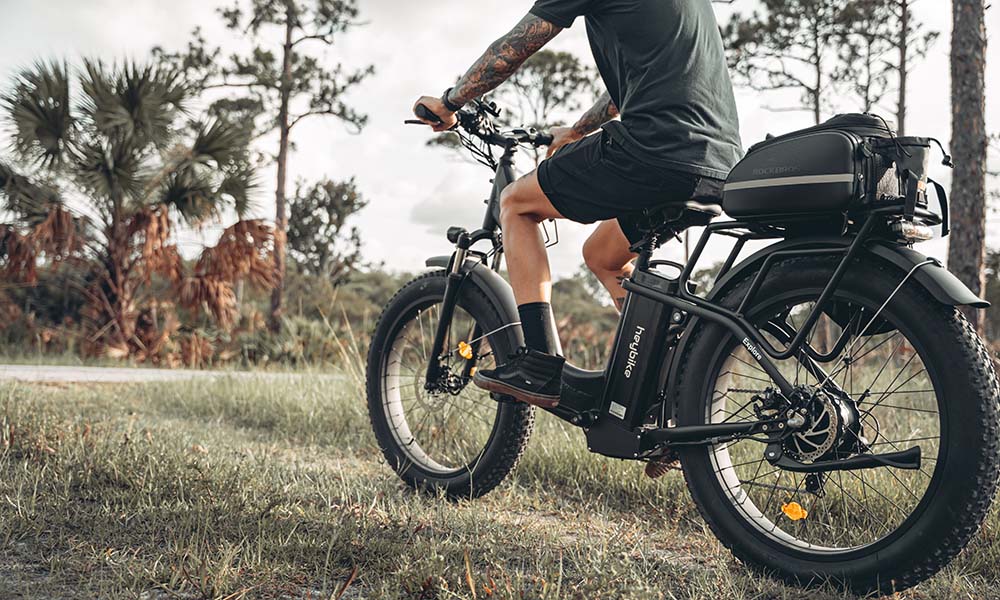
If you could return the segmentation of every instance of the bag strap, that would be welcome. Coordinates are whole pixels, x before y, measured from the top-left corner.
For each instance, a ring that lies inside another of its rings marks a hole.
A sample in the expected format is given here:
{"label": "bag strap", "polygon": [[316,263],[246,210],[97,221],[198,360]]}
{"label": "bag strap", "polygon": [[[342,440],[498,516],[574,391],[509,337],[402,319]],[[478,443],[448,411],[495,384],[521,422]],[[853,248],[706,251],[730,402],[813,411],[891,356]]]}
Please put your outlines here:
{"label": "bag strap", "polygon": [[928,178],[928,182],[934,186],[939,202],[941,210],[941,233],[942,237],[947,237],[950,232],[950,210],[947,195],[944,187],[938,182],[932,179]]}
{"label": "bag strap", "polygon": [[908,221],[913,221],[920,193],[919,185],[920,181],[919,177],[911,170],[907,169],[905,172],[905,177],[906,193],[904,209],[904,218]]}

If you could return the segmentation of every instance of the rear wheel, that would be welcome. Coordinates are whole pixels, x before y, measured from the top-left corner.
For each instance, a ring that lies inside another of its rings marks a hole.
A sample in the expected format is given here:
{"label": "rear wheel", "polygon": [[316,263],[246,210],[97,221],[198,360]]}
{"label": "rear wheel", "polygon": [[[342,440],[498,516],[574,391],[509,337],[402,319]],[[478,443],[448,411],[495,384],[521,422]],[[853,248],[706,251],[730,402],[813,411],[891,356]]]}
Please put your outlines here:
{"label": "rear wheel", "polygon": [[[804,463],[920,448],[922,459],[919,470],[887,468],[808,474],[785,471],[764,460],[764,445],[752,439],[682,450],[682,462],[692,497],[717,536],[745,563],[792,581],[836,580],[861,591],[905,589],[933,575],[965,546],[986,515],[995,490],[998,467],[998,392],[992,361],[978,337],[956,308],[936,303],[915,282],[907,282],[874,322],[872,318],[901,281],[900,273],[873,264],[858,264],[849,271],[823,318],[811,335],[811,345],[830,358],[819,373],[800,358],[778,363],[784,375],[812,398],[802,404],[809,423],[783,444],[783,452]],[[729,331],[715,324],[702,324],[695,330],[683,360],[677,416],[679,425],[758,420],[767,411],[776,386]],[[790,260],[777,264],[746,313],[776,347],[796,332],[831,275],[837,262],[819,258]],[[736,307],[751,283],[744,280],[724,296],[723,305]]]}
{"label": "rear wheel", "polygon": [[444,369],[438,381],[426,387],[426,373],[448,275],[442,270],[420,276],[403,287],[384,309],[375,330],[367,361],[367,392],[369,413],[376,438],[389,464],[408,485],[423,490],[442,491],[451,497],[479,497],[496,487],[516,465],[527,444],[533,425],[533,409],[527,405],[497,401],[471,383],[470,363],[458,352],[460,342],[473,343],[477,325],[482,333],[496,332],[478,341],[476,368],[491,368],[497,355],[503,357],[515,350],[506,343],[501,314],[474,285],[463,285],[445,343],[448,355],[442,362]]}

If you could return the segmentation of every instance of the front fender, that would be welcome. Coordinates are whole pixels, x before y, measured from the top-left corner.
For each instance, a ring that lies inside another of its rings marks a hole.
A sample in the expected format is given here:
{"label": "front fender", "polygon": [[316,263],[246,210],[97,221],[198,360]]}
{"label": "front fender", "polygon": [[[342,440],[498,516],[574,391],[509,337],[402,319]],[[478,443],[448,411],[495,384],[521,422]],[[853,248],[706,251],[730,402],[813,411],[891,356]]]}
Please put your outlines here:
{"label": "front fender", "polygon": [[[468,259],[462,267],[461,272],[466,275],[462,285],[473,285],[483,292],[502,317],[505,323],[517,323],[520,319],[512,289],[507,281],[494,271],[478,260]],[[520,325],[508,328],[503,331],[511,349],[519,348],[524,345],[523,333]],[[425,265],[429,267],[449,269],[452,256],[437,256],[426,259]]]}

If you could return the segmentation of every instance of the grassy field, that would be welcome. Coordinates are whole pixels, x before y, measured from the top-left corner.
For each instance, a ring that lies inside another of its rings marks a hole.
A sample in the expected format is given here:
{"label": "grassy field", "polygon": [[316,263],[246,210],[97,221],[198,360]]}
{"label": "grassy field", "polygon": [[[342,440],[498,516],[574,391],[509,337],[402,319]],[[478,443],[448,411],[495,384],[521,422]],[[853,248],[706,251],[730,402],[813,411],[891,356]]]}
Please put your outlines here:
{"label": "grassy field", "polygon": [[[835,589],[804,591],[749,574],[712,538],[692,505],[677,472],[656,483],[643,477],[640,466],[590,455],[577,433],[541,415],[526,458],[509,482],[481,501],[456,503],[407,491],[382,462],[368,426],[360,385],[351,382],[332,390],[329,381],[304,376],[293,381],[224,380],[124,386],[0,386],[0,598],[514,598],[597,598],[828,599],[853,597]],[[995,513],[973,545],[947,571],[899,598],[1000,598],[1000,521]]]}

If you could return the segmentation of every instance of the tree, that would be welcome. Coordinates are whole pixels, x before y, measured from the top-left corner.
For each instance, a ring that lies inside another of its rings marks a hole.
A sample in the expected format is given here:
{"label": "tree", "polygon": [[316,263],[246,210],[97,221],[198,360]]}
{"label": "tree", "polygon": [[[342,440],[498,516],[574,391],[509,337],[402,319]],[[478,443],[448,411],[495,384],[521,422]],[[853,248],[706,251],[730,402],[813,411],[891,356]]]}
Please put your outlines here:
{"label": "tree", "polygon": [[727,49],[727,56],[737,83],[759,91],[798,90],[801,94],[801,106],[783,110],[809,110],[817,124],[821,121],[828,93],[837,81],[836,55],[831,42],[844,28],[844,2],[836,0],[762,0],[763,13],[754,11],[748,18],[736,13],[722,30]]}
{"label": "tree", "polygon": [[[218,246],[205,250],[191,275],[187,273],[171,234],[177,223],[196,225],[221,216],[228,207],[242,217],[249,209],[254,173],[248,161],[246,129],[220,119],[187,119],[190,91],[176,72],[165,68],[127,63],[109,68],[99,62],[87,61],[78,77],[79,101],[73,102],[73,80],[64,64],[39,64],[20,73],[2,103],[12,134],[16,163],[33,173],[29,179],[12,164],[0,164],[0,205],[12,218],[0,228],[0,258],[6,278],[34,283],[38,267],[73,260],[84,273],[88,338],[95,346],[117,357],[146,351],[135,330],[140,307],[151,299],[150,284],[154,274],[169,281],[179,301],[195,309],[206,308],[223,324],[233,317],[232,281],[245,276],[262,285],[270,282],[269,271],[261,272],[260,265],[269,258],[270,229],[257,221],[242,221],[226,230]],[[57,181],[87,200],[87,217],[77,217],[67,209],[53,181]]]}
{"label": "tree", "polygon": [[367,205],[357,188],[353,179],[345,182],[337,182],[326,180],[308,187],[300,184],[290,207],[291,217],[288,232],[289,255],[302,272],[310,275],[328,277],[335,287],[344,282],[356,268],[361,258],[361,244],[360,233],[356,227],[347,227],[347,220]]}
{"label": "tree", "polygon": [[[528,59],[522,66],[498,91],[498,95],[504,102],[510,114],[509,122],[545,130],[576,119],[572,112],[580,110],[585,102],[591,102],[594,98],[596,74],[575,55],[564,51],[541,50]],[[545,149],[532,149],[536,166],[545,155]]]}
{"label": "tree", "polygon": [[158,55],[183,67],[191,79],[197,82],[202,90],[218,89],[241,90],[242,96],[220,100],[212,109],[218,111],[237,111],[250,118],[258,134],[277,132],[275,204],[275,274],[268,325],[275,331],[280,330],[287,251],[286,246],[288,224],[286,194],[290,140],[295,127],[309,117],[328,116],[342,121],[355,131],[360,131],[367,118],[347,105],[342,96],[373,72],[372,66],[350,71],[339,64],[333,68],[323,68],[320,59],[304,50],[310,44],[333,46],[337,37],[354,26],[359,15],[356,0],[245,0],[220,11],[228,29],[241,36],[248,35],[253,47],[247,54],[235,54],[224,60],[218,47],[209,46],[197,28],[186,52],[179,54],[168,54],[159,49],[153,49]]}
{"label": "tree", "polygon": [[908,79],[913,61],[923,58],[939,35],[938,31],[923,31],[923,25],[913,19],[911,10],[915,0],[853,0],[846,7],[841,16],[843,30],[838,37],[841,47],[841,70],[835,78],[849,83],[860,100],[864,111],[869,113],[895,89],[895,107],[897,131],[904,136],[906,121]]}
{"label": "tree", "polygon": [[[951,48],[952,148],[955,165],[951,193],[953,228],[949,243],[948,263],[950,268],[974,293],[981,294],[985,286],[986,190],[986,171],[988,140],[985,119],[985,72],[987,39],[984,19],[986,7],[984,0],[953,0],[953,28]],[[982,332],[984,320],[980,311],[968,309],[966,313],[972,323]]]}

